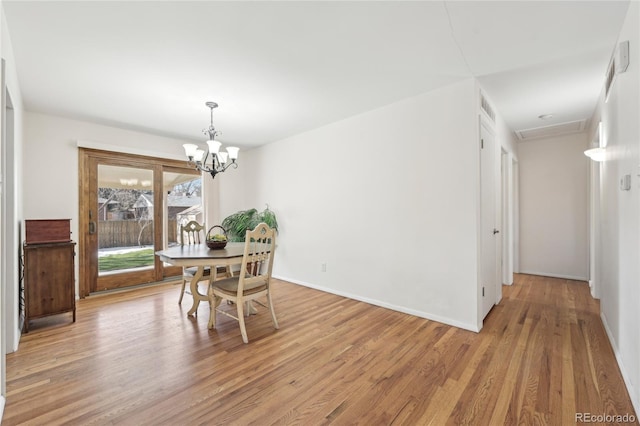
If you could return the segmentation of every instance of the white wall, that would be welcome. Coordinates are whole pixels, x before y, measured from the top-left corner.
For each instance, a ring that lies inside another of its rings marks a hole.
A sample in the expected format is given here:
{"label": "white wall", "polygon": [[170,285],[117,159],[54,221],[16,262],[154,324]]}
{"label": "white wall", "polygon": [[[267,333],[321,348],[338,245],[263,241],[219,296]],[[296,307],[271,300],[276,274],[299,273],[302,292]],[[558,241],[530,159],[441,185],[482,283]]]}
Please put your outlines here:
{"label": "white wall", "polygon": [[7,142],[6,151],[7,157],[3,159],[3,197],[6,226],[3,230],[3,242],[6,246],[6,250],[3,254],[5,261],[5,295],[7,299],[3,305],[5,309],[5,317],[8,323],[4,328],[7,332],[6,338],[7,352],[16,351],[20,335],[19,330],[18,315],[19,255],[21,245],[20,236],[23,205],[22,201],[24,192],[21,176],[23,151],[22,147],[23,131],[23,110],[22,101],[10,38],[3,14],[2,29],[2,56],[5,61],[5,83],[13,104],[13,134],[8,136],[13,140]]}
{"label": "white wall", "polygon": [[[24,215],[26,219],[53,218],[72,218],[72,235],[79,235],[77,230],[78,202],[78,141],[87,146],[108,149],[115,151],[151,155],[158,157],[184,159],[184,152],[182,145],[185,141],[81,121],[37,113],[29,112],[25,116],[25,135],[24,158],[25,164],[24,189],[28,195],[24,200]],[[27,169],[36,165],[41,173],[32,173]]]}
{"label": "white wall", "polygon": [[[25,114],[24,173],[24,219],[61,218],[71,218],[72,237],[77,243],[79,234],[78,226],[79,198],[78,187],[78,141],[85,141],[86,145],[116,151],[150,155],[167,158],[184,159],[183,140],[163,137],[75,120],[30,112]],[[34,167],[38,167],[38,173],[33,173]],[[79,284],[76,278],[76,292]],[[78,272],[76,263],[76,277]]]}
{"label": "white wall", "polygon": [[[7,338],[5,330],[7,323],[5,320],[5,310],[4,305],[6,301],[6,282],[5,273],[6,269],[4,253],[6,249],[4,246],[5,237],[5,233],[4,229],[6,226],[4,210],[4,183],[5,179],[4,172],[5,168],[4,163],[6,156],[4,152],[6,148],[4,140],[0,142],[0,419],[2,419],[6,398],[6,366]],[[0,57],[2,53],[1,43],[3,38],[2,34],[5,30],[4,15],[0,0]],[[4,131],[4,126],[0,123],[0,131]],[[4,70],[0,79],[4,82]]]}
{"label": "white wall", "polygon": [[588,280],[589,272],[589,214],[589,160],[584,154],[589,139],[586,132],[519,143],[520,195],[520,271],[524,273],[582,280]]}
{"label": "white wall", "polygon": [[20,335],[18,316],[19,261],[20,241],[20,223],[22,215],[22,206],[23,192],[21,176],[23,125],[22,127],[23,112],[22,101],[11,43],[3,11],[1,10],[0,23],[0,55],[5,62],[3,79],[11,98],[13,109],[13,125],[3,127],[2,131],[8,135],[3,144],[1,158],[1,210],[0,217],[2,240],[1,239],[2,265],[0,269],[0,283],[1,287],[0,304],[2,305],[0,317],[0,331],[2,343],[0,375],[1,394],[0,399],[0,417],[4,408],[6,388],[6,359],[5,352],[12,352],[17,349]]}
{"label": "white wall", "polygon": [[[223,216],[240,209],[263,208],[266,203],[277,213],[280,226],[274,276],[472,330],[482,328],[477,319],[477,180],[479,175],[476,97],[474,80],[468,80],[378,109],[244,153],[240,167],[221,178],[221,212]],[[321,272],[321,263],[326,263],[326,272]]]}
{"label": "white wall", "polygon": [[[600,164],[600,197],[597,201],[600,218],[600,239],[596,240],[597,252],[601,254],[596,266],[597,275],[596,279],[597,291],[601,298],[601,315],[637,413],[640,413],[640,309],[640,188],[640,109],[640,89],[639,85],[640,65],[640,3],[631,1],[626,19],[619,37],[619,41],[630,40],[630,64],[626,72],[617,75],[607,103],[602,94],[600,103],[592,121],[594,125],[601,120],[603,124],[603,141],[607,151],[606,160]],[[626,174],[632,175],[631,191],[622,191],[619,187],[619,181]]]}

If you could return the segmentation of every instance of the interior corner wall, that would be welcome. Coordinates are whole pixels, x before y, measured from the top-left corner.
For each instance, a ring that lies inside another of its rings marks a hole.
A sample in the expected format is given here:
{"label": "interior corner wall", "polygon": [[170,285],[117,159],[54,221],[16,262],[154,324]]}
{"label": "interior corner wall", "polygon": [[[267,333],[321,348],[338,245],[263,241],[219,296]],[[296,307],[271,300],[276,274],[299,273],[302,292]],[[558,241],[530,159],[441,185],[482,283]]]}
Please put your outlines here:
{"label": "interior corner wall", "polygon": [[588,281],[589,271],[589,159],[583,154],[589,141],[586,132],[568,135],[541,139],[520,143],[518,149],[519,154],[520,204],[520,270],[523,273]]}
{"label": "interior corner wall", "polygon": [[414,97],[246,152],[238,169],[221,180],[221,207],[223,217],[239,209],[269,206],[278,216],[280,228],[273,275],[285,280],[476,331],[482,326],[477,323],[477,186],[479,171],[476,98],[473,79]]}
{"label": "interior corner wall", "polygon": [[[600,183],[598,204],[600,221],[600,236],[596,253],[601,254],[596,264],[598,293],[600,297],[601,316],[637,414],[640,414],[640,335],[640,285],[640,196],[640,97],[640,2],[630,2],[629,9],[619,37],[618,42],[629,40],[629,65],[626,71],[616,75],[607,101],[602,94],[599,106],[592,120],[594,126],[601,120],[603,127],[602,145],[606,146],[606,160],[600,163]],[[620,180],[626,175],[630,175],[631,185],[629,190],[620,189]]]}

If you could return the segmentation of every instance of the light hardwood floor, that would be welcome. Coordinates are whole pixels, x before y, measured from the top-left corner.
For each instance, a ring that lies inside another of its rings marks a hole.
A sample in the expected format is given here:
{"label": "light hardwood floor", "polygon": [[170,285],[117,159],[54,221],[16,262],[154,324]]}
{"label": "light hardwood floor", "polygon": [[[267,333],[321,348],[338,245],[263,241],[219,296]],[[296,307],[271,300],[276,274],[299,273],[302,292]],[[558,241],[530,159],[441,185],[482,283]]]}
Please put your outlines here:
{"label": "light hardwood floor", "polygon": [[217,330],[207,331],[208,307],[203,302],[195,319],[185,316],[191,304],[190,295],[178,306],[179,285],[164,285],[79,300],[75,325],[66,314],[33,324],[30,334],[23,335],[18,352],[7,355],[7,401],[2,424],[75,425],[98,424],[152,425],[285,424],[439,425],[450,424],[489,425],[542,424],[575,425],[576,413],[635,415],[598,313],[598,303],[591,298],[586,283],[518,274],[514,285],[503,287],[503,301],[490,312],[482,332],[478,334],[281,281],[274,282],[274,302],[281,330],[273,330],[269,313],[264,308],[246,321],[250,344],[243,344],[237,322],[220,315]]}

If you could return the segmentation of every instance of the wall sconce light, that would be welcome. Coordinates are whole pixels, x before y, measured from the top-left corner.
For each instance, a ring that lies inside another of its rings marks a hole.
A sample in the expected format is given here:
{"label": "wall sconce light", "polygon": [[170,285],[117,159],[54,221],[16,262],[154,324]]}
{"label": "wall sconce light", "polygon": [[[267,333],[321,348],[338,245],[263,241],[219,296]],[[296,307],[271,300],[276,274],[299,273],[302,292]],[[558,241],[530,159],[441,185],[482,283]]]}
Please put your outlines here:
{"label": "wall sconce light", "polygon": [[584,151],[584,154],[594,161],[601,162],[605,160],[606,156],[606,152],[605,148],[593,148],[588,150]]}
{"label": "wall sconce light", "polygon": [[598,162],[603,162],[606,158],[606,148],[601,146],[603,143],[603,128],[601,120],[598,124],[597,132],[591,145],[596,147],[589,149],[583,152],[587,156],[592,160]]}

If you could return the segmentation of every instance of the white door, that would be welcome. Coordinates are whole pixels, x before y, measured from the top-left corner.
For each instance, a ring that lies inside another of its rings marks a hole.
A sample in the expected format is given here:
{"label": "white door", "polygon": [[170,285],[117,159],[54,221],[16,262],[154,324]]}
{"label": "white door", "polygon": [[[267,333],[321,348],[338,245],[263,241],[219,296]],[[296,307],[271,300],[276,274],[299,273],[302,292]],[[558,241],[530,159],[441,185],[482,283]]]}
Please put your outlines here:
{"label": "white door", "polygon": [[482,303],[482,318],[484,318],[495,304],[498,279],[497,260],[497,249],[496,242],[499,237],[499,231],[496,227],[496,162],[494,136],[484,125],[480,125],[480,142],[481,152],[480,157],[481,201],[481,275],[480,279]]}

